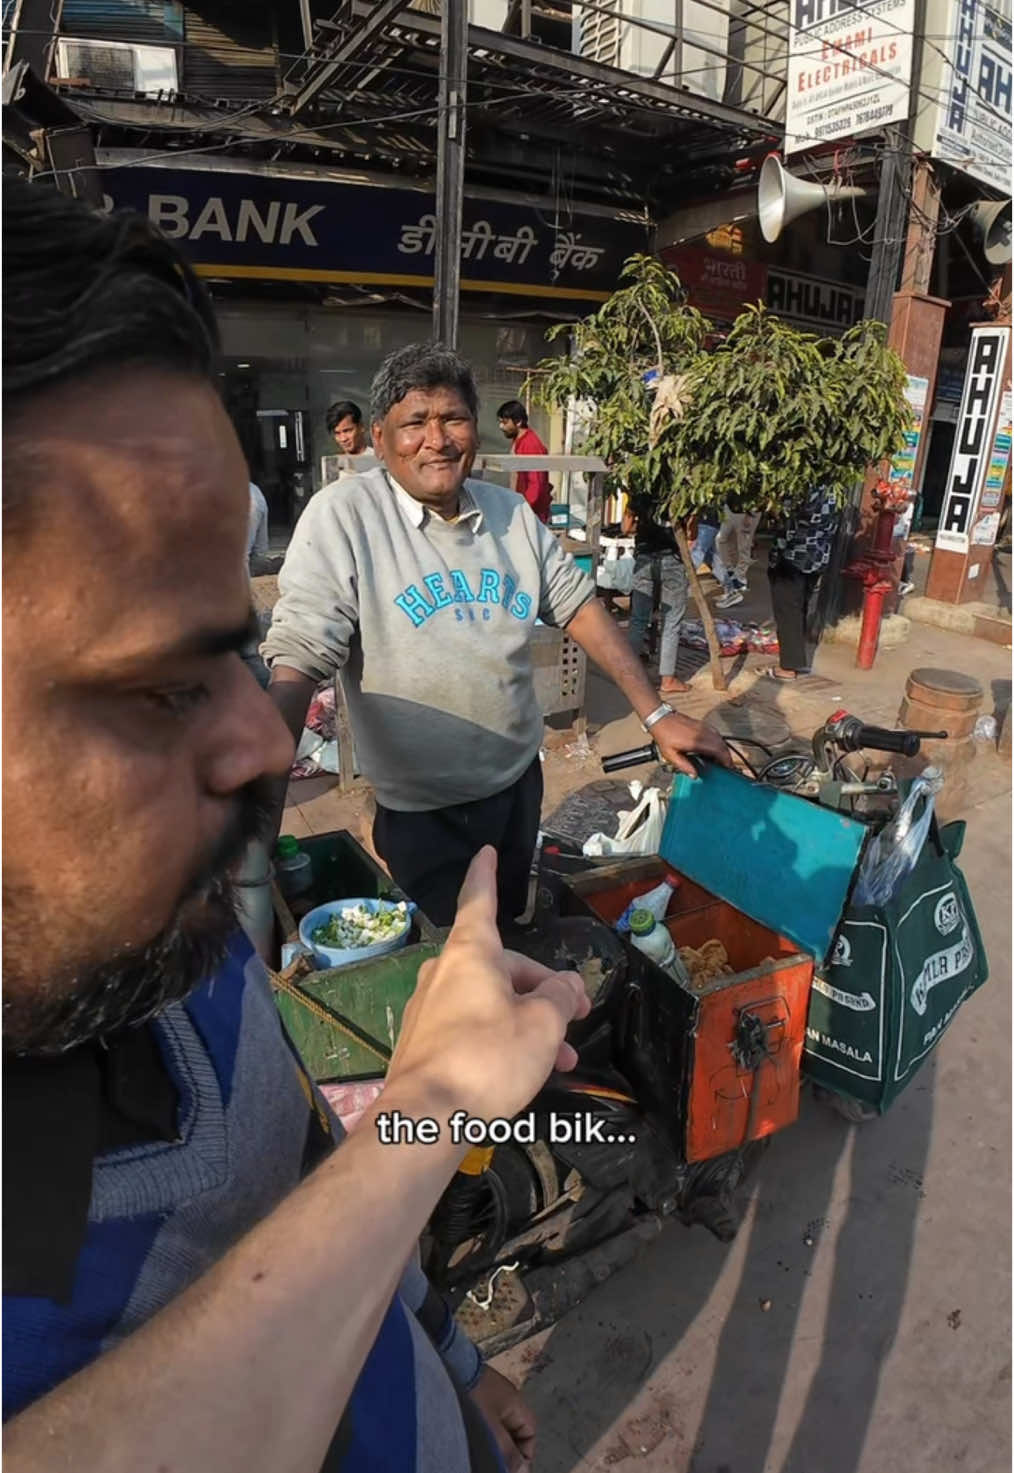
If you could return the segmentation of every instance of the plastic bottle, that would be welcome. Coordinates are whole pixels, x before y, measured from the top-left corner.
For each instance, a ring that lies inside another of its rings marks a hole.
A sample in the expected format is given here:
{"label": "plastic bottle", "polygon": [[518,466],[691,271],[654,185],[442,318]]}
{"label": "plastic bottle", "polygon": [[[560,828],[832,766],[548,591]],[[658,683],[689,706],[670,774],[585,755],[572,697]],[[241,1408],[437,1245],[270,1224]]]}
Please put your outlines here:
{"label": "plastic bottle", "polygon": [[659,923],[665,918],[671,898],[680,883],[680,878],[674,871],[666,869],[664,881],[644,894],[637,897],[627,906],[614,927],[621,935],[631,931],[631,917],[636,909],[648,910]]}
{"label": "plastic bottle", "polygon": [[285,899],[291,902],[309,893],[313,884],[311,857],[301,849],[297,839],[291,835],[281,835],[277,841],[274,860],[275,874],[280,891]]}
{"label": "plastic bottle", "polygon": [[686,973],[672,938],[666,928],[658,922],[652,912],[642,909],[635,909],[630,920],[631,939],[634,946],[648,957],[662,970],[681,982],[687,981]]}

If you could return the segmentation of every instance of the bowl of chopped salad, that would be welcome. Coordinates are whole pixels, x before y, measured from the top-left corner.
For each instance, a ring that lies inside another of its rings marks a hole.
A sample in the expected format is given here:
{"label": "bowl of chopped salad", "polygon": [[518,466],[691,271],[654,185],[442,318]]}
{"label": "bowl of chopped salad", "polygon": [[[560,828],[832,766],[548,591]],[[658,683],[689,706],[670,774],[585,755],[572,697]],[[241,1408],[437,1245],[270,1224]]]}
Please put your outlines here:
{"label": "bowl of chopped salad", "polygon": [[304,946],[312,951],[318,968],[335,968],[395,951],[407,943],[415,907],[411,902],[366,898],[349,898],[326,903],[309,912],[300,922],[299,937]]}

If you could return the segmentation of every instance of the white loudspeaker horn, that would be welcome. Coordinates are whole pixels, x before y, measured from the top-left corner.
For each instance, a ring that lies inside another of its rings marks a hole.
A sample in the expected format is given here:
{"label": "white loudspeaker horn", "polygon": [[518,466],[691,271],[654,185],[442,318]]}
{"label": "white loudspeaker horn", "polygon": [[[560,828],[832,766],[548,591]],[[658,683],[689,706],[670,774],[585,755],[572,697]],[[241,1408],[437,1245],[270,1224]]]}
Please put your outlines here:
{"label": "white loudspeaker horn", "polygon": [[1012,259],[1012,201],[1008,199],[1003,201],[980,201],[972,208],[971,215],[973,227],[980,240],[985,258],[989,264],[1000,266],[1010,263]]}
{"label": "white loudspeaker horn", "polygon": [[770,243],[777,241],[784,227],[803,214],[834,201],[865,196],[866,191],[857,187],[843,186],[835,182],[826,185],[800,179],[787,173],[777,155],[772,153],[765,158],[758,181],[758,212],[763,238]]}

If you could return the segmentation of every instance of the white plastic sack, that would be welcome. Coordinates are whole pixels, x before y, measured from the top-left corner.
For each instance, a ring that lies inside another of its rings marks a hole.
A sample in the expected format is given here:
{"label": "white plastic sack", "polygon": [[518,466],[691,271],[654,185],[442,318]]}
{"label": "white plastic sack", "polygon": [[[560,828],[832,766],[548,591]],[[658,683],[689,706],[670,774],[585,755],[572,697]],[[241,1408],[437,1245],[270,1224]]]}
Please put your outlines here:
{"label": "white plastic sack", "polygon": [[630,784],[630,791],[635,803],[634,809],[620,811],[617,833],[612,837],[600,832],[594,833],[583,843],[583,853],[588,857],[604,857],[624,855],[658,854],[668,806],[657,787],[645,789],[636,780]]}
{"label": "white plastic sack", "polygon": [[613,567],[613,587],[615,591],[623,595],[631,594],[634,572],[634,557],[628,554],[617,558]]}

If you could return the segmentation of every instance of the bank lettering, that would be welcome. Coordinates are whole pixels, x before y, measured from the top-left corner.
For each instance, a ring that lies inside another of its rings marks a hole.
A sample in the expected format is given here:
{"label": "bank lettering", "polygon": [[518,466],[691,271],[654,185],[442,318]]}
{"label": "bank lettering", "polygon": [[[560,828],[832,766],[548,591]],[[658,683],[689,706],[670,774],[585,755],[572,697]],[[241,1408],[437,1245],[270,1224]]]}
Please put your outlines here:
{"label": "bank lettering", "polygon": [[285,246],[298,243],[317,248],[319,243],[312,227],[313,220],[325,210],[323,205],[300,207],[298,202],[273,201],[260,205],[249,199],[242,199],[236,207],[230,207],[219,197],[209,197],[196,214],[192,213],[194,206],[185,196],[150,194],[148,202],[148,215],[153,224],[168,238],[195,241],[207,238],[239,243],[256,240],[265,244]]}

